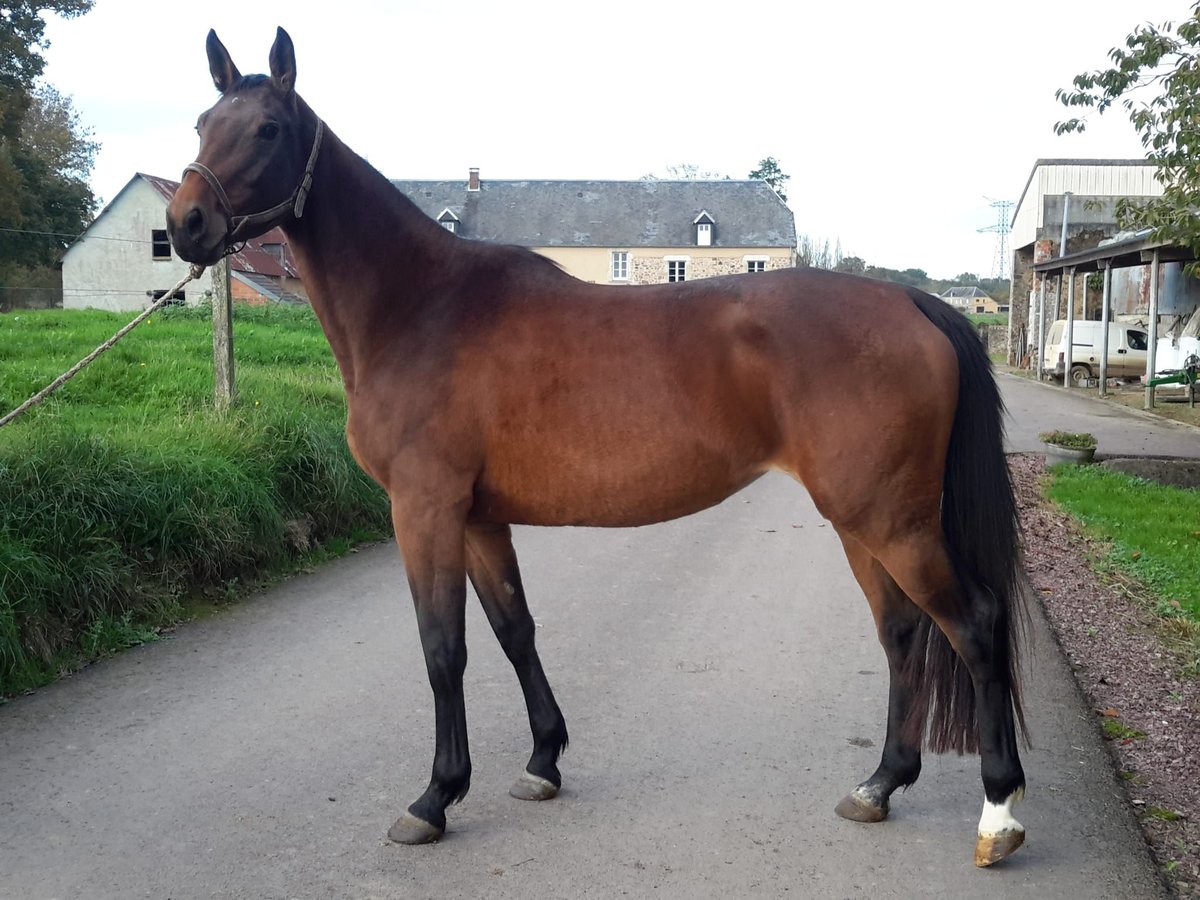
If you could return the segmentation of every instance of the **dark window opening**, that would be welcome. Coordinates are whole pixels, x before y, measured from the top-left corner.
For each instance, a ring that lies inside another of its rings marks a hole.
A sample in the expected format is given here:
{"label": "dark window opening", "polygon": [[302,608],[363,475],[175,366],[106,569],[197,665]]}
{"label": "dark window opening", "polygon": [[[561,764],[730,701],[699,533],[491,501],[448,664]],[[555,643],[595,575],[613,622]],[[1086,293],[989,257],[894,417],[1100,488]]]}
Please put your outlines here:
{"label": "dark window opening", "polygon": [[169,260],[171,257],[171,247],[168,238],[166,229],[152,229],[152,258],[156,260]]}
{"label": "dark window opening", "polygon": [[[182,289],[173,293],[170,300],[165,306],[180,306],[184,305],[185,299],[185,293]],[[152,292],[153,301],[157,301],[163,298],[166,294],[166,290],[156,290]]]}

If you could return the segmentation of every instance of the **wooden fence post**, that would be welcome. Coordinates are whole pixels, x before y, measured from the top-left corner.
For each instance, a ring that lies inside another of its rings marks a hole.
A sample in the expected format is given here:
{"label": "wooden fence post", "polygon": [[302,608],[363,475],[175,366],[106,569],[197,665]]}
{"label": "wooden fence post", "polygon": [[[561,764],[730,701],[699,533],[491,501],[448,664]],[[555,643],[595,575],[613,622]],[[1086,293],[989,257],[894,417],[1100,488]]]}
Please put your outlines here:
{"label": "wooden fence post", "polygon": [[231,276],[229,260],[227,256],[211,268],[212,283],[213,343],[215,384],[214,403],[218,411],[225,411],[236,399],[234,372],[234,350],[232,320]]}

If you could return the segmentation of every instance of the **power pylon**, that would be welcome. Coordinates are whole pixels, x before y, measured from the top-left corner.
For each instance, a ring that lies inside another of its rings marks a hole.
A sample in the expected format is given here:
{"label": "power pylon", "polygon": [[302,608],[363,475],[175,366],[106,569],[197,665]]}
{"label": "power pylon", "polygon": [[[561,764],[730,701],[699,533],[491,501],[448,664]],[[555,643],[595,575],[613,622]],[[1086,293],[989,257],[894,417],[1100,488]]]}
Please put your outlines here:
{"label": "power pylon", "polygon": [[977,229],[978,232],[994,232],[997,236],[992,272],[992,278],[1004,279],[1009,277],[1011,261],[1008,252],[1008,236],[1011,231],[1010,212],[1015,205],[1013,201],[1005,200],[991,201],[990,206],[997,210],[997,221],[994,225]]}

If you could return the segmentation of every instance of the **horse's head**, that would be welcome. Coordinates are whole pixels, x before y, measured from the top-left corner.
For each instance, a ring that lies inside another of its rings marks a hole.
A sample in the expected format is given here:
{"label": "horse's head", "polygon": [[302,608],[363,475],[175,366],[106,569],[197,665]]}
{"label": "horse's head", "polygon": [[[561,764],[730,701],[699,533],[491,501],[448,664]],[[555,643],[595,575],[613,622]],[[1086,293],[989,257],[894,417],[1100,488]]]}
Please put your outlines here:
{"label": "horse's head", "polygon": [[195,162],[186,167],[181,185],[167,209],[167,224],[172,244],[183,259],[206,266],[219,260],[230,246],[301,216],[320,146],[323,127],[318,119],[302,114],[305,108],[294,90],[296,69],[292,40],[280,27],[269,56],[270,75],[242,76],[214,31],[209,32],[207,40],[209,67],[215,85],[222,97],[197,120],[201,148]]}

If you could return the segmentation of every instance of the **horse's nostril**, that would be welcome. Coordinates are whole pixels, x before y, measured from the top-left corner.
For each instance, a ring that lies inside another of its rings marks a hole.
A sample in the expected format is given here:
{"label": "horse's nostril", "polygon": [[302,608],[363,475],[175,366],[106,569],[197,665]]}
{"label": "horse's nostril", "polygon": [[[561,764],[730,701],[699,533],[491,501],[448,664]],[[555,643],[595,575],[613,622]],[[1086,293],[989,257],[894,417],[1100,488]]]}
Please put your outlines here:
{"label": "horse's nostril", "polygon": [[196,239],[203,233],[205,225],[205,218],[203,212],[198,208],[193,208],[185,215],[184,224],[190,238]]}

